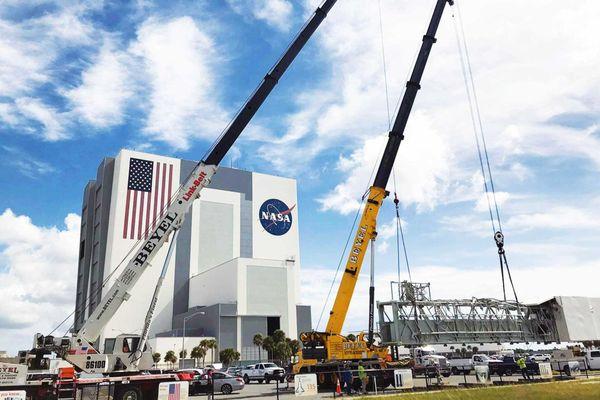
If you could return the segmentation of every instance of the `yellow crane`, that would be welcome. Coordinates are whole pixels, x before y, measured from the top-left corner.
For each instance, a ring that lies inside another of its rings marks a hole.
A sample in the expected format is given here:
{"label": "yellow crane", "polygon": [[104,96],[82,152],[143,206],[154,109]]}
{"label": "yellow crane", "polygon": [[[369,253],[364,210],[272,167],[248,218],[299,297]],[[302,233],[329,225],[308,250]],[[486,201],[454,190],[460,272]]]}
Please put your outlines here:
{"label": "yellow crane", "polygon": [[[364,208],[346,263],[338,291],[324,332],[307,332],[300,334],[303,348],[298,355],[298,361],[294,366],[294,373],[316,372],[319,384],[323,386],[335,384],[335,375],[326,372],[338,371],[342,363],[356,363],[361,360],[369,369],[379,369],[385,367],[389,349],[373,345],[371,326],[368,341],[362,333],[354,340],[350,340],[341,333],[368,246],[377,237],[377,217],[384,199],[389,195],[386,188],[400,144],[404,137],[404,131],[417,93],[420,88],[420,83],[432,46],[436,41],[435,37],[446,3],[452,5],[454,0],[437,0],[427,31],[423,38],[421,47],[392,128],[373,184],[369,189]],[[387,386],[391,378],[390,374],[382,373],[377,383]],[[371,308],[370,322],[372,320],[373,290],[370,295]]]}

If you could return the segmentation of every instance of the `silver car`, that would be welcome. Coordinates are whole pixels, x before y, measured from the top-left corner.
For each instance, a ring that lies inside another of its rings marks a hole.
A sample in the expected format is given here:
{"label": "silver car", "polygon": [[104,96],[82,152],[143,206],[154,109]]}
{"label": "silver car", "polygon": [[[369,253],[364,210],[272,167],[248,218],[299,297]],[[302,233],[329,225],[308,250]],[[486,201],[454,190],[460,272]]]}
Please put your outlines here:
{"label": "silver car", "polygon": [[[229,394],[235,391],[239,391],[243,389],[245,385],[243,379],[239,377],[235,377],[225,373],[216,371],[212,373],[212,378],[214,382],[214,392],[220,392],[224,394]],[[190,395],[195,395],[201,393],[208,393],[212,390],[209,384],[209,376],[205,374],[203,375],[194,377],[194,379],[191,383],[190,390]]]}

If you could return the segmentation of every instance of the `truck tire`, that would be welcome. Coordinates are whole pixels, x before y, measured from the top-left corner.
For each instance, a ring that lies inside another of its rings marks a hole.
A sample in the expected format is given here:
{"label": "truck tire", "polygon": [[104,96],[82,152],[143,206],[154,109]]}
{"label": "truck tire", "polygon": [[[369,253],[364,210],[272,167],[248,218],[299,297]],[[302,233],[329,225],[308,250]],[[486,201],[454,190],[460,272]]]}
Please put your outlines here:
{"label": "truck tire", "polygon": [[226,395],[231,394],[232,392],[232,386],[228,384],[223,384],[221,387],[221,392]]}
{"label": "truck tire", "polygon": [[249,384],[250,382],[249,376],[246,373],[243,377],[243,379],[245,384]]}
{"label": "truck tire", "polygon": [[143,400],[142,395],[139,389],[135,387],[129,386],[125,386],[119,390],[117,397],[116,395],[117,400]]}

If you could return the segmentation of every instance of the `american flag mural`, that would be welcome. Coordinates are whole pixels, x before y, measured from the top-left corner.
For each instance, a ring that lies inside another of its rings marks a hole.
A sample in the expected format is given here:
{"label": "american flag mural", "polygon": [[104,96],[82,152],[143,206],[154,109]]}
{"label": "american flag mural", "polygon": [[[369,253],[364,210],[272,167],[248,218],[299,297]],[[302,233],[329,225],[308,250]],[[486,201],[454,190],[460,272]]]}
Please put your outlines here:
{"label": "american flag mural", "polygon": [[168,400],[180,400],[180,384],[178,383],[173,383],[169,385],[168,398]]}
{"label": "american flag mural", "polygon": [[172,195],[173,181],[173,164],[164,163],[130,157],[128,175],[128,183],[125,204],[125,213],[123,223],[123,238],[136,240],[146,238],[166,208]]}

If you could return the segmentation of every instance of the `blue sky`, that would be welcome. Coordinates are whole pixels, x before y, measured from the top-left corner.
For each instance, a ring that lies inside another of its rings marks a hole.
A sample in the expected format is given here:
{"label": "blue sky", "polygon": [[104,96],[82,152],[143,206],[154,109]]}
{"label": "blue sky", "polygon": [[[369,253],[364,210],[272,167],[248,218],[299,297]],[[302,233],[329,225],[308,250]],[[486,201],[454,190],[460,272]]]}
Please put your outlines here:
{"label": "blue sky", "polygon": [[[0,252],[0,288],[16,295],[0,308],[1,349],[13,340],[28,343],[30,333],[51,324],[39,322],[43,314],[56,321],[72,307],[75,278],[77,233],[82,191],[103,157],[116,155],[121,147],[198,160],[316,7],[317,0],[138,1],[133,2],[10,0],[0,4]],[[592,17],[600,12],[597,2],[522,1],[459,0],[507,238],[507,251],[520,296],[530,302],[558,295],[597,295],[600,224],[598,174],[600,165],[600,52],[595,39],[600,29]],[[313,305],[313,315],[319,314],[358,204],[382,148],[388,127],[377,1],[341,0],[279,84],[223,163],[250,170],[294,177],[298,180],[303,278],[303,301]],[[395,169],[414,280],[432,281],[436,297],[500,296],[496,249],[490,235],[454,28],[458,16],[456,6],[444,15]],[[380,0],[390,103],[396,105],[430,15],[434,1]],[[397,277],[392,201],[388,201],[381,214],[377,256],[379,297],[386,300],[389,280]],[[352,331],[366,326],[366,279],[362,279],[351,307],[347,328]],[[45,292],[50,287],[61,294],[52,300],[31,297],[31,292]]]}

